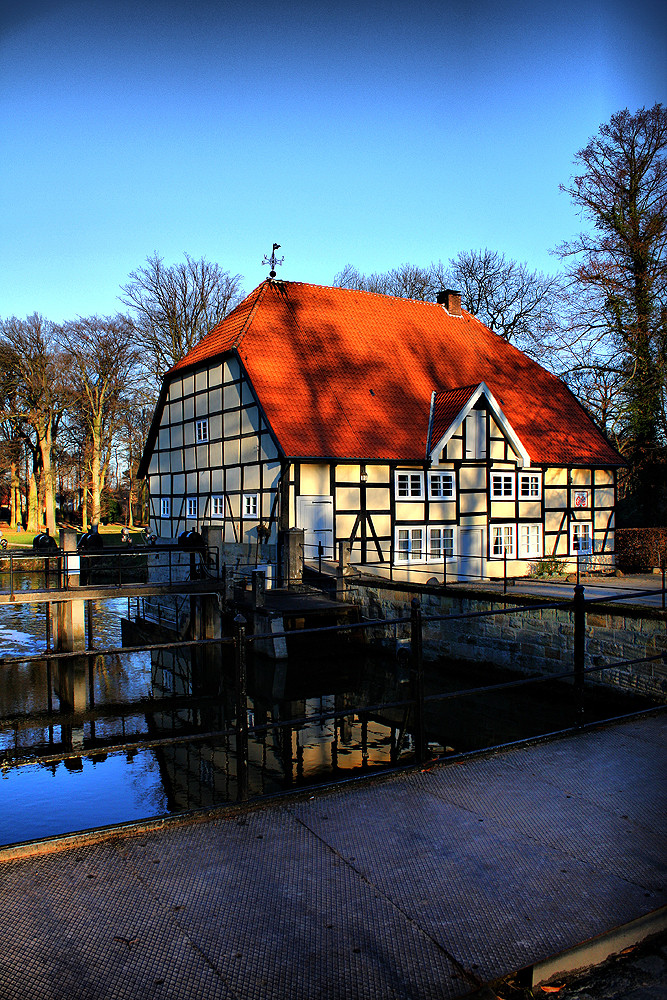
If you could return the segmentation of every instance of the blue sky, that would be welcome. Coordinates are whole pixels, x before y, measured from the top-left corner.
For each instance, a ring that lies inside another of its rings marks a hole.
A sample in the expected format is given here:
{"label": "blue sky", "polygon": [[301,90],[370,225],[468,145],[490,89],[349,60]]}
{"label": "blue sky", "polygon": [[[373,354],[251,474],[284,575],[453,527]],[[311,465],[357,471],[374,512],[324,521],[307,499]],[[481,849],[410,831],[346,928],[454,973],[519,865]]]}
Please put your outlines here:
{"label": "blue sky", "polygon": [[267,275],[261,261],[276,240],[285,256],[281,278],[327,284],[348,261],[365,271],[384,270],[406,261],[423,264],[487,246],[540,270],[557,270],[558,262],[548,251],[579,229],[579,218],[558,186],[572,175],[574,155],[615,111],[652,105],[665,99],[665,15],[663,3],[591,2],[426,3],[422,0],[219,2],[0,0],[0,317],[38,312],[55,321],[119,311],[119,285],[156,250],[169,263],[201,255],[242,276],[248,292]]}

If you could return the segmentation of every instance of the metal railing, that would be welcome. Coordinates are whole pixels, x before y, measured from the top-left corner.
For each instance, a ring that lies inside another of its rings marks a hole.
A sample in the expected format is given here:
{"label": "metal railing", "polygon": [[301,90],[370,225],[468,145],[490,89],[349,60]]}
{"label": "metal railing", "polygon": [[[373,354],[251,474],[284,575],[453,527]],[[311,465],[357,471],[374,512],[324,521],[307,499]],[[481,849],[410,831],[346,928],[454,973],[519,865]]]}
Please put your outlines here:
{"label": "metal railing", "polygon": [[[55,762],[103,751],[107,753],[124,753],[189,744],[213,743],[233,738],[236,762],[237,798],[242,802],[249,798],[249,741],[272,731],[310,726],[317,720],[321,724],[353,716],[366,718],[399,708],[404,711],[403,734],[410,730],[414,749],[413,762],[422,766],[429,757],[426,706],[440,701],[462,699],[488,692],[505,691],[556,681],[569,681],[572,687],[570,721],[558,731],[577,731],[586,724],[585,704],[586,678],[590,673],[600,677],[605,671],[651,663],[667,663],[667,652],[634,659],[620,659],[585,667],[586,607],[611,598],[586,600],[583,586],[576,585],[572,599],[534,604],[528,610],[560,609],[571,612],[573,625],[573,649],[571,667],[560,672],[523,677],[488,685],[425,695],[424,648],[424,627],[443,621],[454,622],[526,613],[526,605],[507,606],[475,612],[423,616],[419,600],[414,598],[408,615],[290,631],[249,634],[247,621],[240,613],[234,618],[232,635],[210,639],[194,639],[120,647],[94,652],[95,657],[118,655],[131,651],[199,651],[229,649],[233,654],[235,712],[234,721],[224,728],[148,738],[136,733],[120,743],[90,740],[84,747],[53,754],[25,756],[21,750],[4,752],[3,766]],[[396,631],[400,626],[409,636],[409,697],[391,701],[360,705],[333,710],[328,708],[319,714],[275,720],[257,726],[248,718],[248,659],[254,645],[262,640],[283,638],[297,640],[310,635],[327,640],[337,634],[349,635],[388,629]],[[48,651],[44,654],[3,658],[3,667],[46,659],[48,663],[88,660],[90,655],[79,653],[58,653]],[[401,744],[400,738],[391,763],[398,764]]]}
{"label": "metal railing", "polygon": [[[612,559],[614,552],[594,553],[578,552],[568,555],[528,556],[509,554],[505,551],[501,555],[489,556],[471,556],[459,554],[448,554],[444,557],[427,556],[421,561],[397,561],[395,549],[382,549],[382,558],[368,559],[357,563],[350,561],[349,567],[361,574],[399,582],[411,582],[445,588],[456,583],[502,583],[503,593],[518,582],[552,582],[564,572],[568,577],[575,576],[577,585],[584,574],[593,574],[606,581],[612,581],[611,565],[604,562],[596,563],[596,559]],[[664,598],[667,564],[662,558],[660,567],[662,596],[662,608],[666,606]],[[510,571],[519,565],[528,565],[530,573],[521,575]],[[462,569],[462,563],[467,566],[471,563],[479,563],[479,572],[470,572]],[[317,553],[319,574],[322,574],[322,548],[321,543]]]}
{"label": "metal railing", "polygon": [[137,576],[145,574],[148,578],[148,558],[155,562],[164,559],[166,581],[170,586],[187,580],[220,579],[224,569],[217,546],[201,546],[185,548],[176,544],[161,544],[106,548],[99,551],[71,551],[53,550],[46,553],[37,551],[32,554],[3,553],[2,560],[8,560],[9,592],[11,601],[17,589],[17,576],[22,579],[38,565],[44,580],[44,589],[75,590],[86,586],[119,588],[147,581],[137,580]]}

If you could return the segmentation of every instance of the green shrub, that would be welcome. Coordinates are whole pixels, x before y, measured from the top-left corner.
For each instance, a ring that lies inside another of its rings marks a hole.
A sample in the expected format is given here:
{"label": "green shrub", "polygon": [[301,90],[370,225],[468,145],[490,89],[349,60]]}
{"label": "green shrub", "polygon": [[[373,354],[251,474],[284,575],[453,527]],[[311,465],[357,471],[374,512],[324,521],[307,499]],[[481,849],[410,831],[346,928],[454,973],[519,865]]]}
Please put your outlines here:
{"label": "green shrub", "polygon": [[531,568],[531,575],[538,577],[549,577],[562,574],[565,566],[565,561],[552,555],[543,558],[538,562],[533,564]]}

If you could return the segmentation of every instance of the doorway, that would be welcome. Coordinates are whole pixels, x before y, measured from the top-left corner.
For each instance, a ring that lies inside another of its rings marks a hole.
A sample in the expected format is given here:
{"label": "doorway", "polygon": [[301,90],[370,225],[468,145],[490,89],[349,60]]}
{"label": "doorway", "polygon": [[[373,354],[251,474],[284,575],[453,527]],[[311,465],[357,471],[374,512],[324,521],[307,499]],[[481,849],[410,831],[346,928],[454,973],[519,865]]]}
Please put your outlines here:
{"label": "doorway", "polygon": [[459,532],[459,580],[463,582],[482,579],[484,574],[483,543],[484,529],[480,527],[460,527]]}
{"label": "doorway", "polygon": [[297,497],[297,527],[304,529],[304,557],[306,561],[315,561],[318,557],[318,542],[322,544],[324,557],[330,559],[334,558],[334,530],[333,497],[329,496],[303,496]]}

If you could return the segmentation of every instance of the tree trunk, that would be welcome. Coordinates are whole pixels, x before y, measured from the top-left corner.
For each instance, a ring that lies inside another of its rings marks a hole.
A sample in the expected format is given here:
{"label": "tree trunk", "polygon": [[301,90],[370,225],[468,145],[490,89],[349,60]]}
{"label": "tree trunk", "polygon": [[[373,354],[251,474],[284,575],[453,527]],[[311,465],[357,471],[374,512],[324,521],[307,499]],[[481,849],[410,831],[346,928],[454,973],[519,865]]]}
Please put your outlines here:
{"label": "tree trunk", "polygon": [[28,494],[27,531],[38,533],[42,530],[39,523],[38,498],[37,484],[34,470],[30,475],[28,487]]}
{"label": "tree trunk", "polygon": [[91,459],[91,516],[90,518],[91,526],[98,526],[100,522],[101,496],[102,484],[101,451],[101,421],[96,419],[93,423],[91,429],[92,446]]}
{"label": "tree trunk", "polygon": [[134,528],[134,522],[133,503],[136,499],[136,496],[134,484],[131,481],[130,486],[128,493],[128,528]]}
{"label": "tree trunk", "polygon": [[52,437],[52,424],[50,419],[45,428],[41,429],[38,435],[38,441],[42,464],[42,473],[40,477],[40,500],[43,504],[45,525],[51,535],[55,537],[56,530],[54,484],[52,457],[53,442]]}
{"label": "tree trunk", "polygon": [[20,484],[16,462],[12,461],[10,465],[10,526],[16,526],[21,520],[20,489]]}

